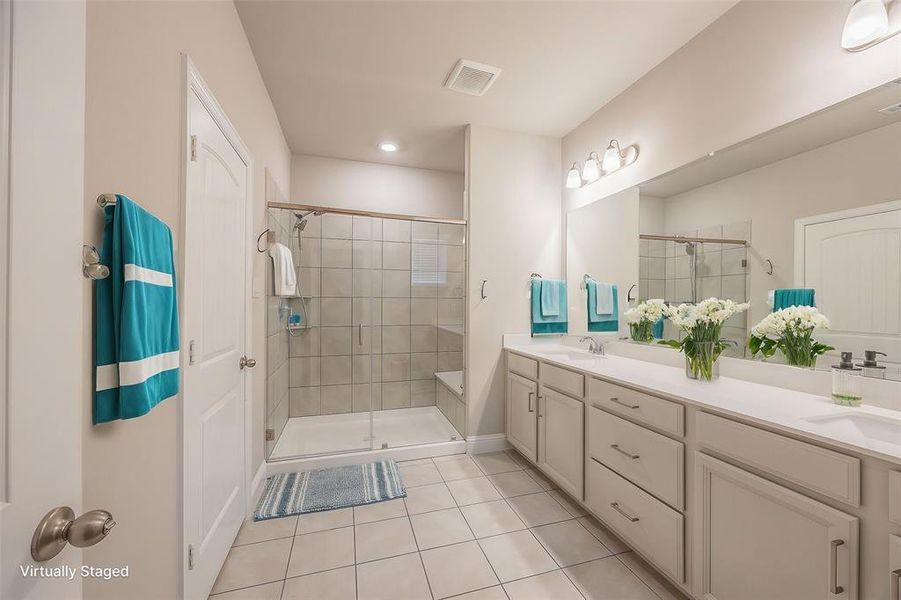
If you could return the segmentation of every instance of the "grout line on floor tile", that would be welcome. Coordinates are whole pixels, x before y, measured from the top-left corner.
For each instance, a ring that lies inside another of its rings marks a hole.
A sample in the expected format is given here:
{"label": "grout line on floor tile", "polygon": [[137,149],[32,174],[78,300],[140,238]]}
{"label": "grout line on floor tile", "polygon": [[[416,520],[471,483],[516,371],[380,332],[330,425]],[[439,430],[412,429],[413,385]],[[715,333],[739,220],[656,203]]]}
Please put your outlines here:
{"label": "grout line on floor tile", "polygon": [[[652,594],[661,600],[664,600],[643,578],[624,561],[619,556],[626,553],[621,553],[613,556],[624,566],[642,583],[652,592]],[[636,554],[636,558],[640,560],[645,560],[637,555]]]}

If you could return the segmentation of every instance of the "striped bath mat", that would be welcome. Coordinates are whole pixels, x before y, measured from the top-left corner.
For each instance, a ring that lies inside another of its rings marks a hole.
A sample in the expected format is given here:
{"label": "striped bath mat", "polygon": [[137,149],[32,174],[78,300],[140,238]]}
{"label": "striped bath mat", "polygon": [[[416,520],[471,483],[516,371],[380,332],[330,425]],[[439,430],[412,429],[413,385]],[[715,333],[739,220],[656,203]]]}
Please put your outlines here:
{"label": "striped bath mat", "polygon": [[392,460],[358,465],[352,465],[305,472],[283,473],[269,477],[254,514],[254,520],[258,521],[293,515],[375,503],[407,496],[396,462]]}

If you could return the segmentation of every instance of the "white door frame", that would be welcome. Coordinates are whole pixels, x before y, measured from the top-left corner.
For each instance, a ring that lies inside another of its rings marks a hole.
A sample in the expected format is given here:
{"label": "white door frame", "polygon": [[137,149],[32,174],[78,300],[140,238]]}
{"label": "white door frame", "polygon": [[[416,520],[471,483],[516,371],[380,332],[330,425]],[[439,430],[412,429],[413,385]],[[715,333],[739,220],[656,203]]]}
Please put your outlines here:
{"label": "white door frame", "polygon": [[804,271],[805,261],[805,231],[806,226],[824,222],[828,222],[901,210],[901,200],[882,203],[859,207],[795,219],[794,231],[794,283],[796,287],[804,287],[805,275]]}
{"label": "white door frame", "polygon": [[[182,152],[180,164],[180,229],[177,241],[179,306],[183,306],[185,287],[186,210],[187,206],[187,168],[191,159],[190,120],[190,104],[192,92],[198,97],[247,167],[245,210],[245,315],[244,349],[246,356],[253,356],[252,268],[255,254],[252,242],[253,220],[253,160],[249,151],[193,62],[187,54],[182,54],[184,85],[182,100]],[[185,512],[185,502],[187,497],[185,431],[186,424],[184,399],[182,395],[184,388],[184,375],[188,358],[186,341],[182,333],[181,346],[181,381],[179,397],[180,406],[178,431],[180,462],[180,522],[177,553],[182,557],[179,582],[180,596],[184,597],[184,584],[188,569]],[[243,444],[244,448],[244,476],[247,507],[251,506],[250,501],[252,473],[249,468],[249,462],[252,451],[252,399],[254,369],[244,369],[244,405],[245,427]]]}
{"label": "white door frame", "polygon": [[7,453],[8,449],[7,430],[7,396],[6,373],[8,338],[7,321],[8,268],[8,253],[9,233],[8,216],[9,198],[10,104],[11,26],[11,2],[0,2],[0,238],[3,242],[0,246],[0,338],[2,342],[0,346],[0,505],[7,500]]}

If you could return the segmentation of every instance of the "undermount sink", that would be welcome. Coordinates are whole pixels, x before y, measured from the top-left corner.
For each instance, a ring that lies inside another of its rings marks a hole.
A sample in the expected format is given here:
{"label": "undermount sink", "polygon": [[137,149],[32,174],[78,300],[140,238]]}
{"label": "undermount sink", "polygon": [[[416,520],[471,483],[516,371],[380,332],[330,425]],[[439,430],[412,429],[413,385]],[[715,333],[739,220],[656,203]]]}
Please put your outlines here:
{"label": "undermount sink", "polygon": [[841,414],[807,418],[807,421],[821,426],[825,433],[834,434],[839,436],[846,435],[862,435],[868,438],[901,446],[901,419],[897,419],[869,414],[862,413],[860,414]]}
{"label": "undermount sink", "polygon": [[548,351],[540,353],[548,358],[577,361],[591,361],[606,358],[604,355],[594,354],[586,352],[572,351]]}

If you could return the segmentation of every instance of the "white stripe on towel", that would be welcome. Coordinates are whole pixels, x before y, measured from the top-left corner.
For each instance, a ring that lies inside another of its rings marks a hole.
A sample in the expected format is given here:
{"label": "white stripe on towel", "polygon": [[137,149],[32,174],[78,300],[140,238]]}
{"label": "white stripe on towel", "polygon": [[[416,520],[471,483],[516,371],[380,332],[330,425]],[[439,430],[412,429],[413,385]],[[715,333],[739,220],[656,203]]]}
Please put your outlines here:
{"label": "white stripe on towel", "polygon": [[166,287],[172,287],[172,275],[167,273],[150,269],[133,264],[124,264],[124,277],[125,281],[136,281]]}
{"label": "white stripe on towel", "polygon": [[148,379],[164,371],[179,368],[179,350],[152,356],[139,360],[98,366],[96,372],[96,391],[101,391],[127,385],[133,385],[142,383]]}

